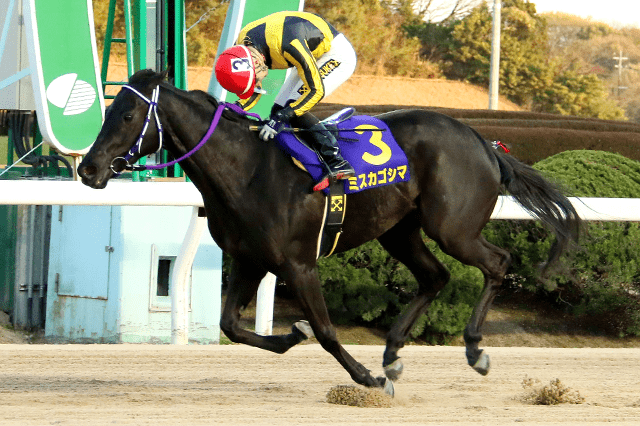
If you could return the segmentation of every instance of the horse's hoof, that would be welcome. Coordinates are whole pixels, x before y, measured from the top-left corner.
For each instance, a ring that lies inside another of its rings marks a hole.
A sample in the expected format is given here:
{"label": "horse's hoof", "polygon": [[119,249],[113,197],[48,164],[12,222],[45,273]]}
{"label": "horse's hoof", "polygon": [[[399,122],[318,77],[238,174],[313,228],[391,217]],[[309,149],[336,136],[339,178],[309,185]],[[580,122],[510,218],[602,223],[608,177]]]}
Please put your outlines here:
{"label": "horse's hoof", "polygon": [[306,336],[307,340],[314,337],[314,333],[309,323],[305,320],[302,320],[295,323],[294,323],[293,327],[294,327],[299,331]]}
{"label": "horse's hoof", "polygon": [[395,394],[394,387],[392,380],[391,380],[387,378],[385,381],[384,388],[384,393],[390,396],[390,397],[394,397]]}
{"label": "horse's hoof", "polygon": [[483,351],[478,358],[477,362],[471,367],[475,370],[482,375],[485,376],[489,373],[490,369],[490,358],[488,354],[487,354]]}
{"label": "horse's hoof", "polygon": [[384,367],[384,372],[386,377],[391,381],[397,381],[400,377],[403,371],[403,364],[400,357],[392,363]]}

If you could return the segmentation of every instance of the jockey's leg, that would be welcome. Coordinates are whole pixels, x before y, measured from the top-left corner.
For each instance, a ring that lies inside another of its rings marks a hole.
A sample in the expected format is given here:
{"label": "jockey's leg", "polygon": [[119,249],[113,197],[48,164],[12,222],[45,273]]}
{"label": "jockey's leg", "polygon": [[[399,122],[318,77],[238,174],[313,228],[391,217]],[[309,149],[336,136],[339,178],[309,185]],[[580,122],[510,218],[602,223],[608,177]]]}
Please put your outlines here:
{"label": "jockey's leg", "polygon": [[312,147],[318,154],[327,171],[320,181],[314,188],[314,190],[321,190],[327,187],[331,180],[339,180],[346,179],[355,175],[353,167],[344,159],[340,153],[335,136],[311,113],[306,113],[291,120],[293,126],[310,130],[307,140],[311,143]]}
{"label": "jockey's leg", "polygon": [[[307,112],[291,120],[292,126],[311,130],[309,139],[328,172],[313,189],[316,191],[322,190],[330,184],[330,180],[341,180],[355,175],[354,169],[340,154],[335,136],[310,112]],[[323,97],[328,96],[350,77],[356,69],[357,57],[353,47],[343,34],[334,37],[330,50],[317,59],[317,65],[322,79]],[[299,98],[302,92],[303,81],[296,72],[290,72],[276,97],[273,111]]]}

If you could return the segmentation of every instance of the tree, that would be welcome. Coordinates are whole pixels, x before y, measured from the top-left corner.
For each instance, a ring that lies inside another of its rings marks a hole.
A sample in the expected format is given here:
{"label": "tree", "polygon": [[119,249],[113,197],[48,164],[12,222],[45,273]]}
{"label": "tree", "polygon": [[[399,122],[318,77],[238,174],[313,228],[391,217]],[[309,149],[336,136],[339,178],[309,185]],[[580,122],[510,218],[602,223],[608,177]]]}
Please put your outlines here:
{"label": "tree", "polygon": [[567,70],[558,75],[551,85],[536,94],[534,101],[534,110],[541,112],[558,113],[560,114],[618,120],[625,119],[625,113],[615,102],[607,98],[607,94],[603,84],[595,74],[580,74],[572,70]]}
{"label": "tree", "polygon": [[[502,11],[500,83],[500,92],[520,104],[527,104],[532,98],[534,93],[552,83],[552,76],[547,61],[547,36],[546,21],[535,14],[535,6],[523,0],[504,0]],[[468,16],[455,25],[452,35],[454,42],[449,57],[448,75],[457,77],[479,84],[488,85],[491,49],[492,17],[487,5],[483,5],[477,8]]]}
{"label": "tree", "polygon": [[[223,27],[229,0],[185,0],[185,19],[187,28],[191,28],[187,33],[187,57],[189,65],[212,66],[215,58],[217,47]],[[109,4],[109,0],[93,0],[93,6],[95,27],[98,52],[102,54],[106,29]],[[113,37],[121,38],[125,37],[125,21],[122,2],[116,2],[116,11],[114,17]],[[115,43],[112,47],[112,60],[121,62],[126,61],[126,52],[123,44]]]}
{"label": "tree", "polygon": [[418,40],[406,38],[401,28],[407,16],[400,14],[397,9],[377,0],[352,0],[337,2],[330,0],[308,0],[305,4],[305,10],[320,14],[335,26],[340,31],[344,33],[353,45],[358,55],[358,64],[356,72],[361,73],[381,75],[403,75],[413,77],[430,77],[439,75],[438,67],[432,65],[420,58],[420,44]]}
{"label": "tree", "polygon": [[408,38],[415,38],[419,40],[421,44],[421,56],[428,61],[435,62],[442,62],[449,54],[453,48],[454,42],[452,34],[457,21],[451,22],[434,23],[430,22],[409,23],[402,26]]}
{"label": "tree", "polygon": [[466,16],[474,9],[478,6],[483,3],[483,0],[450,0],[446,1],[440,0],[419,0],[415,1],[409,0],[403,0],[410,3],[413,11],[422,20],[429,22],[448,22],[458,20]]}
{"label": "tree", "polygon": [[[546,19],[536,14],[535,5],[524,0],[504,0],[503,5],[502,20],[500,78],[500,93],[505,95],[518,104],[527,106],[534,110],[564,114],[612,119],[624,119],[624,112],[612,101],[607,99],[607,92],[596,74],[578,72],[583,69],[573,65],[561,65],[562,61],[550,59]],[[460,78],[482,85],[488,86],[491,49],[491,32],[492,18],[486,3],[475,10],[468,16],[455,25],[451,34],[453,41],[446,72],[448,76]]]}
{"label": "tree", "polygon": [[187,31],[187,57],[190,65],[209,66],[213,66],[227,11],[229,4],[229,0],[185,0],[185,19]]}

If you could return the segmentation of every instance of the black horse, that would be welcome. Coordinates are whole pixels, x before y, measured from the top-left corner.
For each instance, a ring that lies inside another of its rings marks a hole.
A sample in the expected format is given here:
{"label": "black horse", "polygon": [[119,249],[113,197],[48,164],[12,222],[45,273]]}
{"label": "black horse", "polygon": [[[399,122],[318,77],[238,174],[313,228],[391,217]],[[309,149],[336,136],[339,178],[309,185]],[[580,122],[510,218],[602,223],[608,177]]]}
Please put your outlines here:
{"label": "black horse", "polygon": [[[532,168],[490,146],[471,128],[445,115],[421,110],[401,110],[380,115],[408,157],[411,180],[349,195],[342,235],[334,252],[346,251],[376,238],[390,254],[408,267],[419,283],[418,293],[388,333],[383,359],[385,377],[377,377],[348,354],[338,341],[324,302],[317,270],[317,241],[323,218],[325,195],[313,191],[313,180],[272,143],[265,143],[248,127],[256,121],[226,109],[213,134],[199,150],[179,163],[202,194],[211,235],[216,243],[234,259],[227,296],[220,325],[230,340],[281,353],[314,334],[323,348],[333,355],[358,384],[375,387],[387,387],[402,373],[402,364],[398,354],[415,322],[449,280],[449,272],[426,247],[421,236],[421,230],[448,254],[465,264],[480,268],[485,278],[484,290],[464,332],[468,364],[482,374],[488,374],[490,358],[478,347],[482,337],[480,329],[510,263],[510,253],[487,242],[480,233],[488,221],[501,191],[506,190],[524,207],[552,229],[557,237],[546,265],[552,263],[578,234],[580,219],[568,199],[553,185]],[[78,168],[83,184],[102,189],[123,165],[114,167],[136,142],[148,111],[148,99],[155,88],[159,88],[158,122],[152,120],[149,129],[132,161],[156,151],[159,141],[158,123],[164,128],[164,146],[177,158],[192,149],[205,135],[219,103],[205,92],[179,90],[165,81],[164,75],[147,70],[132,75],[128,90],[121,90],[108,110],[104,124],[93,146]],[[252,300],[260,282],[269,271],[283,280],[296,297],[308,321],[295,323],[289,335],[264,336],[239,328],[240,310]]]}

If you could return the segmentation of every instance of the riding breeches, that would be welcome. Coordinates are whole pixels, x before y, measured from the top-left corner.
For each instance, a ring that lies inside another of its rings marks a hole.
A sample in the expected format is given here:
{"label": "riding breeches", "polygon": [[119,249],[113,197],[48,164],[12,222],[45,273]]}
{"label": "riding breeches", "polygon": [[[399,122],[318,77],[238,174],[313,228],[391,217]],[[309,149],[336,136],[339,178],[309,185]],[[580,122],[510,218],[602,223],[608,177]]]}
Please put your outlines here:
{"label": "riding breeches", "polygon": [[[324,96],[326,97],[349,78],[355,70],[357,59],[355,51],[351,44],[343,34],[339,34],[333,40],[329,51],[317,59],[317,63],[324,88]],[[299,76],[295,69],[289,69],[287,75],[283,84],[275,99],[275,104],[281,106],[285,106],[288,101],[294,101],[300,97],[306,89],[303,85],[303,81]]]}

